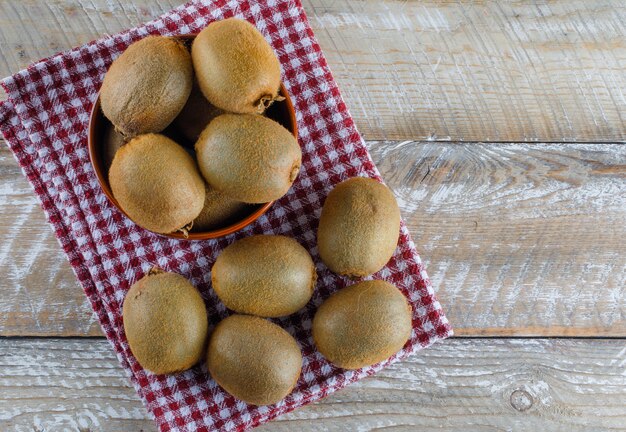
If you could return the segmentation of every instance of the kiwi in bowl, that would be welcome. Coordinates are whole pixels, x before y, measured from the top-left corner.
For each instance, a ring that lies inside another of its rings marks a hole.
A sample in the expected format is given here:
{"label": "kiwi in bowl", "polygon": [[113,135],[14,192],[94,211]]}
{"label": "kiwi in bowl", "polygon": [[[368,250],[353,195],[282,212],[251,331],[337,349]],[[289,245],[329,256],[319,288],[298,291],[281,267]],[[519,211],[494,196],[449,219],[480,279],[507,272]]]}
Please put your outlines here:
{"label": "kiwi in bowl", "polygon": [[[164,45],[171,50],[175,50],[177,58],[185,65],[180,75],[185,88],[177,92],[170,106],[159,108],[167,114],[167,122],[155,125],[151,115],[148,127],[141,126],[141,119],[120,116],[119,109],[113,110],[116,116],[110,114],[111,110],[103,111],[103,87],[93,105],[90,117],[88,133],[88,148],[91,162],[98,180],[108,200],[125,215],[144,228],[170,238],[201,240],[222,237],[237,231],[254,222],[272,206],[273,200],[237,203],[244,200],[227,201],[228,208],[218,209],[208,207],[222,204],[225,200],[214,191],[209,195],[207,191],[199,194],[204,197],[204,208],[196,216],[198,220],[171,231],[155,229],[136,219],[116,197],[110,182],[110,170],[116,151],[132,141],[133,137],[146,131],[150,133],[158,133],[176,142],[195,158],[193,136],[205,127],[188,130],[189,122],[182,116],[197,114],[193,121],[208,122],[222,112],[209,105],[198,109],[198,104],[204,104],[203,95],[197,82],[187,80],[186,68],[191,57],[191,47],[196,35],[190,34],[166,38],[173,40],[176,44],[168,44],[160,39],[156,49]],[[298,134],[294,108],[285,87],[281,81],[276,94],[262,115],[274,121],[285,129],[297,140]],[[163,91],[173,91],[166,88],[167,81],[156,79],[156,84],[164,87]],[[116,83],[109,79],[106,86],[116,89]],[[172,55],[167,54],[164,61],[171,63]],[[179,53],[180,47],[184,48],[189,56]],[[120,105],[115,100],[110,104],[116,107]],[[139,116],[145,109],[134,111]],[[114,124],[105,114],[109,115],[118,125]],[[118,117],[122,118],[124,127],[120,125]],[[193,205],[195,213],[196,199],[192,199]],[[139,41],[129,47],[125,52],[129,51]],[[217,214],[222,220],[213,220]],[[124,92],[120,92],[113,95],[112,99]],[[146,86],[136,85],[144,91]],[[123,58],[124,63],[130,62],[127,58]],[[114,74],[113,79],[121,79]],[[149,91],[158,91],[152,87]],[[143,77],[144,80],[155,78]],[[127,83],[126,88],[132,87]]]}

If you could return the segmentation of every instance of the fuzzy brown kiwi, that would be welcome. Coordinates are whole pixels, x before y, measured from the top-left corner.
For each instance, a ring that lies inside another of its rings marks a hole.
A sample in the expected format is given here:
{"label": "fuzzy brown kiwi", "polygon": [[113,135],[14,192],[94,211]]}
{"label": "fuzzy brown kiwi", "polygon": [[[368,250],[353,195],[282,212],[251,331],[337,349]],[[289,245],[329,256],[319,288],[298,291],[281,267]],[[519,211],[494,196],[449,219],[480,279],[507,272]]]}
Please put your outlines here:
{"label": "fuzzy brown kiwi", "polygon": [[334,272],[351,277],[361,277],[377,272],[389,261],[396,248],[399,234],[400,212],[393,193],[384,185],[371,178],[356,177],[347,180],[337,185],[329,194],[322,208],[317,235],[319,254],[326,265]]}
{"label": "fuzzy brown kiwi", "polygon": [[166,374],[178,372],[188,369],[199,361],[204,353],[208,331],[208,325],[206,308],[200,293],[187,279],[180,275],[157,270],[151,272],[132,285],[124,300],[123,307],[123,322],[126,335],[131,351],[141,366],[157,374]]}
{"label": "fuzzy brown kiwi", "polygon": [[208,370],[215,381],[230,394],[247,403],[255,405],[269,405],[278,402],[290,393],[297,383],[301,371],[302,359],[300,348],[293,337],[277,325],[258,317],[243,315],[231,315],[216,326],[209,340],[207,355]]}
{"label": "fuzzy brown kiwi", "polygon": [[157,134],[145,134],[134,138],[117,151],[109,171],[109,182],[114,196],[120,206],[129,217],[140,226],[158,233],[171,233],[187,226],[199,215],[203,207],[205,195],[205,186],[194,160],[183,148],[165,136]]}
{"label": "fuzzy brown kiwi", "polygon": [[195,143],[204,129],[212,119],[224,113],[224,111],[209,103],[200,90],[195,81],[194,86],[188,99],[185,105],[173,123],[179,132],[190,142]]}
{"label": "fuzzy brown kiwi", "polygon": [[265,317],[279,317],[291,314],[302,308],[311,298],[317,278],[315,266],[308,252],[295,240],[286,236],[272,235],[257,235],[238,240],[224,249],[215,262],[211,274],[214,291],[227,308],[237,312]]}
{"label": "fuzzy brown kiwi", "polygon": [[211,24],[199,33],[192,44],[192,59],[198,82],[204,96],[214,105],[226,111],[241,113],[261,113],[277,98],[280,84],[280,64],[272,48],[257,29],[246,21],[234,18],[230,18]]}
{"label": "fuzzy brown kiwi", "polygon": [[347,369],[356,369],[377,363],[386,359],[401,349],[409,338],[412,330],[411,308],[403,294],[393,285],[384,281],[375,280],[362,282],[340,290],[327,299],[318,309],[313,320],[313,339],[318,350],[334,365]]}
{"label": "fuzzy brown kiwi", "polygon": [[205,179],[211,186],[237,200],[248,203],[264,203],[280,198],[286,193],[298,174],[300,168],[302,153],[297,141],[289,131],[275,121],[262,116],[250,114],[224,114],[213,119],[202,133],[195,146],[200,169]]}
{"label": "fuzzy brown kiwi", "polygon": [[129,138],[143,133],[160,132],[168,126],[180,112],[187,100],[193,84],[193,67],[189,51],[181,42],[175,39],[162,36],[149,36],[130,45],[111,65],[104,78],[100,93],[100,100],[103,113],[113,124],[118,131]]}
{"label": "fuzzy brown kiwi", "polygon": [[116,152],[125,144],[127,140],[119,133],[115,131],[114,127],[107,127],[104,133],[102,144],[103,142],[102,155],[102,163],[104,168],[104,172],[108,173]]}
{"label": "fuzzy brown kiwi", "polygon": [[251,211],[251,206],[247,204],[235,200],[209,186],[205,182],[205,199],[203,207],[200,213],[194,221],[192,231],[198,232],[210,230],[225,226],[230,223],[235,221]]}

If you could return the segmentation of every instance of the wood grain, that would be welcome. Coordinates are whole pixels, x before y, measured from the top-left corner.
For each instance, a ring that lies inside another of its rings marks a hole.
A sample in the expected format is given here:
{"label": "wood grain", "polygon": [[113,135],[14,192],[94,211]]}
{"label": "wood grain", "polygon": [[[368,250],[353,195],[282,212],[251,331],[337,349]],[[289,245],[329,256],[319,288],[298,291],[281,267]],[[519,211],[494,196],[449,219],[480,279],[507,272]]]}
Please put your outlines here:
{"label": "wood grain", "polygon": [[[399,139],[469,141],[617,141],[626,139],[626,11],[622,0],[606,0],[593,2],[562,0],[545,3],[481,1],[471,3],[451,1],[304,0],[302,4],[360,130],[366,139]],[[114,33],[148,20],[178,5],[176,0],[52,0],[0,1],[0,76],[9,75],[38,59],[83,43],[108,33]]]}
{"label": "wood grain", "polygon": [[[504,335],[531,336],[626,336],[626,245],[626,146],[615,144],[481,144],[423,143],[409,142],[368,142],[368,147],[384,178],[393,190],[434,285],[457,335],[474,336]],[[100,331],[87,303],[25,179],[20,175],[8,150],[0,144],[0,236],[5,239],[0,245],[1,290],[5,294],[0,306],[0,335],[99,335]]]}
{"label": "wood grain", "polygon": [[[309,19],[358,126],[384,177],[394,191],[457,336],[607,336],[615,339],[453,339],[422,352],[316,404],[300,409],[258,429],[267,431],[422,430],[624,430],[626,418],[626,342],[626,270],[626,146],[611,143],[626,140],[626,10],[620,0],[588,2],[560,0],[547,3],[479,1],[471,3],[448,1],[302,0]],[[33,431],[156,430],[105,340],[0,338],[0,430]],[[102,332],[29,187],[4,144],[0,142],[0,292],[0,335],[35,335],[98,336]],[[0,76],[8,75],[43,57],[144,22],[181,3],[176,0],[25,0],[0,2]],[[603,141],[603,145],[545,144],[546,142]],[[505,144],[458,144],[463,141],[501,142]],[[538,144],[506,144],[514,141]]]}
{"label": "wood grain", "polygon": [[625,107],[626,75],[623,71],[626,64],[626,10],[622,1],[585,2],[568,0],[538,3],[523,1],[395,1],[305,0],[305,8],[358,126],[367,139],[419,139],[477,141],[612,141],[626,139]]}
{"label": "wood grain", "polygon": [[384,178],[394,191],[418,248],[428,265],[429,273],[457,335],[577,336],[590,335],[621,336],[626,335],[626,202],[626,147],[622,145],[573,144],[454,144],[403,142],[371,142],[368,147]]}
{"label": "wood grain", "polygon": [[[465,340],[453,339],[417,354],[321,401],[286,415],[257,429],[261,431],[367,431],[387,429],[400,430],[562,430],[577,431],[600,430],[622,430],[626,422],[626,340]],[[73,340],[69,339],[29,340],[0,339],[0,430],[43,431],[62,430],[81,431],[156,430],[155,426],[129,384],[108,343],[102,339]]]}
{"label": "wood grain", "polygon": [[0,140],[0,233],[2,240],[0,244],[0,290],[3,294],[0,304],[0,335],[60,335],[64,334],[81,335],[102,335],[100,327],[83,292],[48,223],[33,191],[4,142]]}

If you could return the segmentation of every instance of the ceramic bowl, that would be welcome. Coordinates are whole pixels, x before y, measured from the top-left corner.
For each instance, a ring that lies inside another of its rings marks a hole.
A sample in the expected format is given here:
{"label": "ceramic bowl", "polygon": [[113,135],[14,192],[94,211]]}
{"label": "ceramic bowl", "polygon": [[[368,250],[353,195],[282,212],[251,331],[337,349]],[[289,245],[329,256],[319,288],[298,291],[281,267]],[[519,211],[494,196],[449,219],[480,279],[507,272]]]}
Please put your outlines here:
{"label": "ceramic bowl", "polygon": [[[93,106],[90,117],[88,133],[88,147],[91,163],[104,193],[113,205],[128,217],[119,205],[112,193],[108,180],[108,166],[104,166],[105,143],[104,138],[108,128],[114,127],[102,113],[100,106],[100,95],[98,94]],[[180,239],[199,240],[218,238],[238,231],[254,222],[270,208],[273,202],[251,206],[250,213],[238,221],[231,221],[224,226],[209,231],[197,232],[190,232],[186,238],[181,232],[166,234],[159,234],[167,237]],[[286,99],[274,103],[266,112],[266,116],[276,121],[292,133],[297,139],[298,137],[295,113],[291,100],[282,82],[279,94]],[[176,37],[190,43],[196,35],[184,35]]]}

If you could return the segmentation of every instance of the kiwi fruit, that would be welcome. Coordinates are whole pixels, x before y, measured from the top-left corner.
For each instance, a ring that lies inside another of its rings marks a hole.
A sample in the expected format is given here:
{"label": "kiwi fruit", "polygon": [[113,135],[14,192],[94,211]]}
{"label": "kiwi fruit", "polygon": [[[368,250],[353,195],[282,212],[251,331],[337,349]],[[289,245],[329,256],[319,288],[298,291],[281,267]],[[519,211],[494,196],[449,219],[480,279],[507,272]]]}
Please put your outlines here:
{"label": "kiwi fruit", "polygon": [[275,121],[259,115],[247,114],[233,114],[227,113],[219,116],[212,120],[202,133],[195,146],[200,169],[205,179],[211,186],[237,200],[248,203],[264,203],[280,198],[286,193],[298,174],[301,163],[301,150],[295,137],[286,129]]}
{"label": "kiwi fruit", "polygon": [[246,403],[256,405],[269,405],[278,402],[290,393],[297,383],[301,371],[302,357],[298,344],[292,336],[277,325],[258,317],[243,315],[231,315],[216,326],[209,340],[207,355],[207,365],[212,378],[227,392]]}
{"label": "kiwi fruit", "polygon": [[384,281],[375,280],[362,282],[340,290],[324,301],[315,314],[312,327],[313,339],[318,350],[332,363],[339,367],[347,369],[356,369],[377,363],[386,359],[401,349],[410,337],[412,328],[411,308],[403,294],[393,285]]}
{"label": "kiwi fruit", "polygon": [[261,113],[277,98],[280,84],[280,63],[271,47],[260,32],[251,24],[246,21],[234,18],[229,18],[209,25],[199,33],[193,42],[191,52],[193,64],[201,91],[210,103],[226,111],[238,113]]}
{"label": "kiwi fruit", "polygon": [[109,171],[109,182],[114,196],[122,210],[136,223],[142,227],[157,233],[171,233],[189,226],[202,210],[205,198],[205,186],[194,160],[183,148],[165,136],[157,134],[144,134],[133,139],[119,149],[116,153]]}
{"label": "kiwi fruit", "polygon": [[214,106],[207,101],[198,87],[195,81],[191,93],[184,107],[174,121],[173,124],[186,140],[192,143],[196,142],[201,133],[211,120],[219,115],[224,113],[224,111]]}
{"label": "kiwi fruit", "polygon": [[266,317],[277,317],[289,315],[300,309],[310,300],[317,278],[314,264],[308,252],[295,239],[278,235],[257,235],[238,240],[224,249],[215,262],[211,273],[213,289],[225,306],[235,312]]}
{"label": "kiwi fruit", "polygon": [[400,219],[400,212],[393,193],[384,185],[371,178],[355,177],[342,182],[330,192],[322,208],[317,235],[319,254],[324,263],[335,273],[352,277],[361,277],[377,272],[387,263],[395,251],[399,235]]}
{"label": "kiwi fruit", "polygon": [[108,173],[110,167],[114,158],[116,152],[125,144],[126,140],[123,135],[115,131],[114,127],[107,127],[104,133],[103,140],[102,157],[102,161],[105,173]]}
{"label": "kiwi fruit", "polygon": [[111,65],[104,78],[100,93],[101,108],[104,114],[113,124],[116,130],[128,138],[145,133],[162,131],[176,118],[188,99],[193,83],[193,67],[189,51],[181,42],[173,38],[161,36],[149,36],[130,45]]}
{"label": "kiwi fruit", "polygon": [[208,330],[208,323],[205,305],[200,293],[187,279],[180,275],[155,269],[132,285],[124,300],[123,307],[123,321],[124,329],[131,351],[141,366],[156,374],[166,374],[178,372],[188,369],[199,361],[204,353]]}
{"label": "kiwi fruit", "polygon": [[193,225],[193,231],[200,232],[215,229],[221,227],[242,217],[251,210],[251,206],[232,199],[226,195],[216,190],[205,183],[205,198],[203,207],[200,213],[195,219]]}

